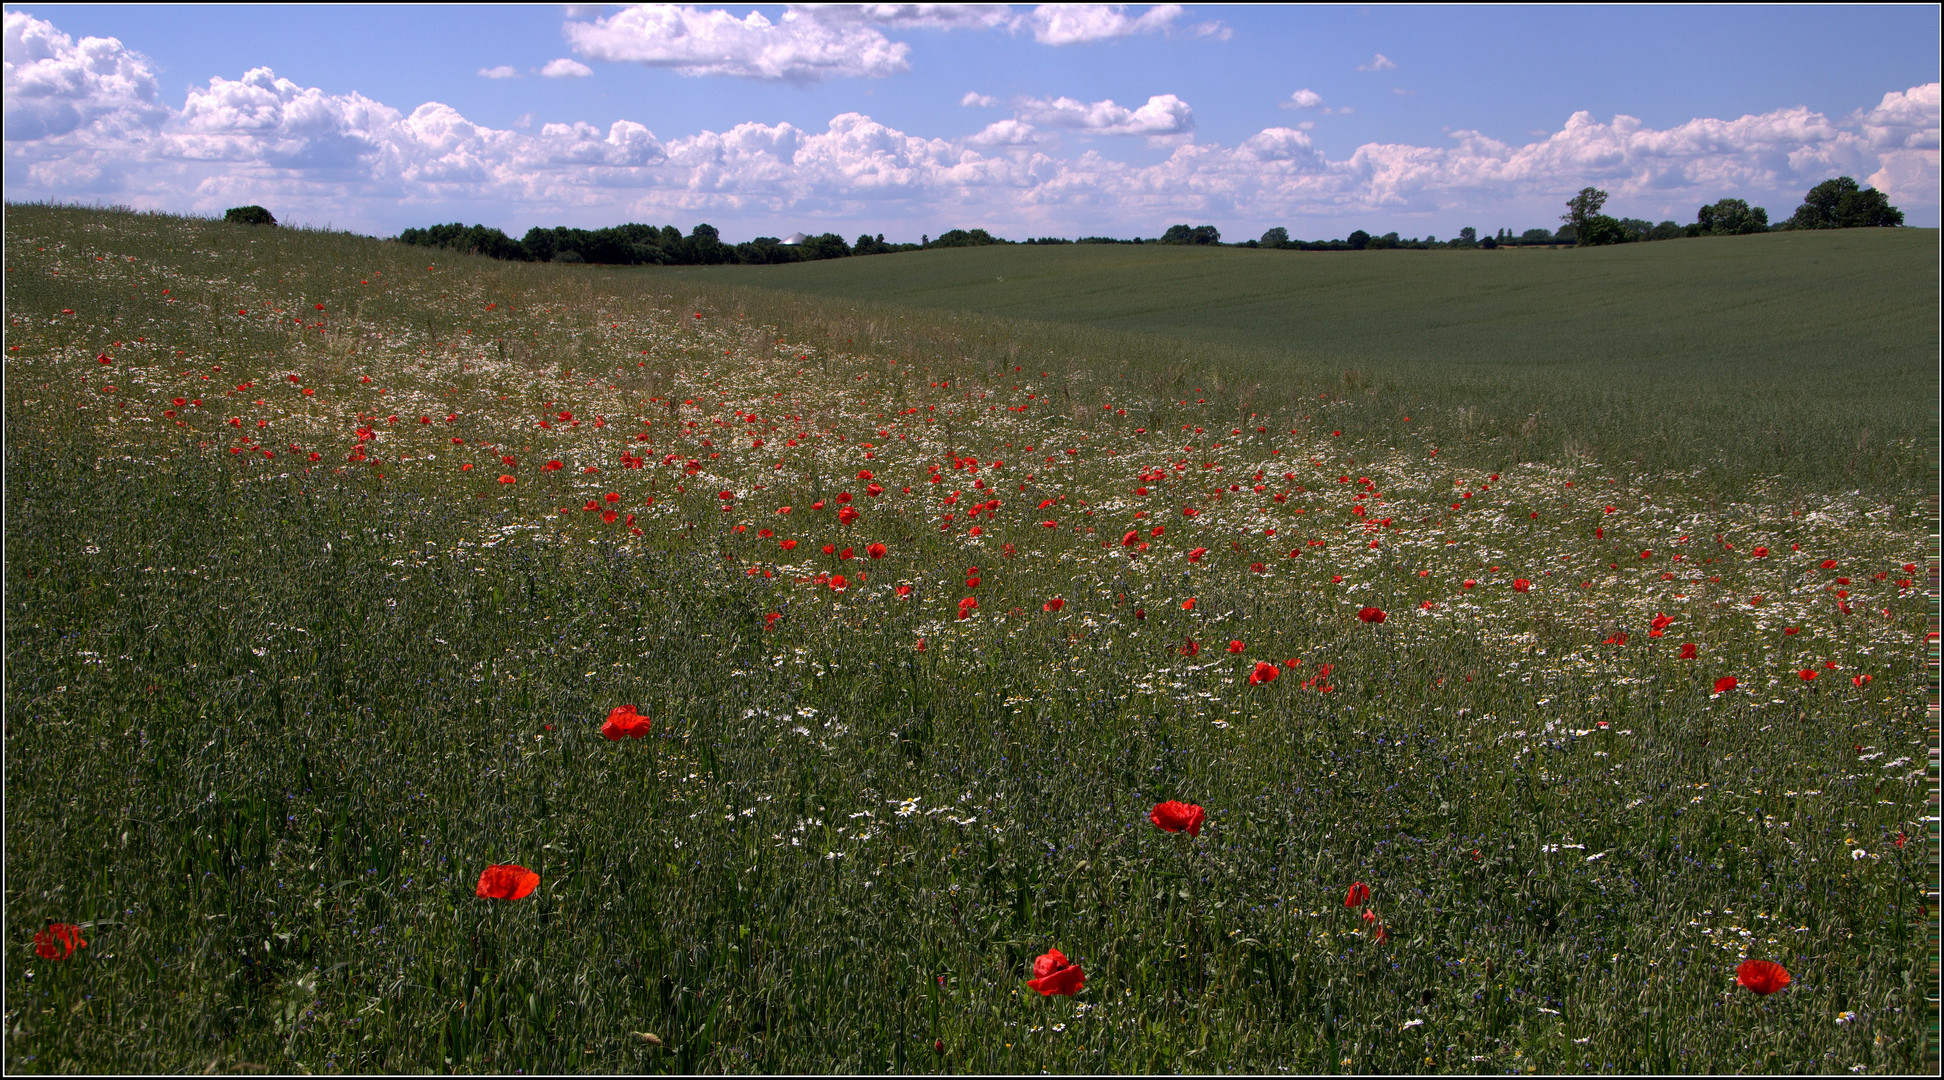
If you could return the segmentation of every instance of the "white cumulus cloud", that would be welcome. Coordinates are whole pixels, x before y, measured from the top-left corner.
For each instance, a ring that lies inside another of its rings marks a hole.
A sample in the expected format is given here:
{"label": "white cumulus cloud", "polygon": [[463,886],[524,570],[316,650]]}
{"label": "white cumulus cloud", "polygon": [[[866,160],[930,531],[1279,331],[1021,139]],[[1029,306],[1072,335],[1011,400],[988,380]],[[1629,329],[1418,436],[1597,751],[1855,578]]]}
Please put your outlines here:
{"label": "white cumulus cloud", "polygon": [[1886,93],[1879,105],[1856,116],[1865,136],[1873,146],[1885,149],[1937,150],[1939,146],[1940,84],[1933,82],[1901,92]]}
{"label": "white cumulus cloud", "polygon": [[1183,134],[1193,128],[1194,120],[1189,105],[1171,93],[1150,97],[1147,103],[1136,109],[1129,109],[1109,99],[1086,104],[1073,98],[1042,99],[1026,98],[1019,103],[1019,117],[1035,124],[1080,130],[1095,134],[1141,135],[1156,136]]}
{"label": "white cumulus cloud", "polygon": [[818,20],[859,22],[898,29],[979,30],[1013,27],[1019,22],[1019,16],[1006,4],[922,4],[812,4],[794,5],[795,9]]}
{"label": "white cumulus cloud", "polygon": [[1377,71],[1394,70],[1398,66],[1383,54],[1377,53],[1368,64],[1359,65],[1356,70],[1373,72]]}
{"label": "white cumulus cloud", "polygon": [[477,71],[478,75],[485,78],[496,80],[519,78],[521,73],[515,68],[508,65],[500,65],[488,68],[482,68]]}
{"label": "white cumulus cloud", "polygon": [[[1139,16],[1130,18],[1125,12],[1125,4],[1046,4],[1036,7],[1027,19],[1037,41],[1051,45],[1066,45],[1164,31],[1183,14],[1183,8],[1173,4],[1155,5]],[[1203,33],[1219,34],[1219,24],[1208,24]]]}
{"label": "white cumulus cloud", "polygon": [[593,72],[589,66],[569,58],[556,58],[539,69],[536,73],[547,78],[576,78],[592,76]]}
{"label": "white cumulus cloud", "polygon": [[965,140],[968,145],[981,148],[1029,145],[1039,140],[1032,125],[1016,119],[1009,119],[990,124],[979,132]]}
{"label": "white cumulus cloud", "polygon": [[1322,107],[1324,100],[1321,95],[1307,88],[1294,91],[1289,100],[1281,106],[1285,108],[1304,109]]}
{"label": "white cumulus cloud", "polygon": [[976,92],[966,92],[960,103],[962,107],[992,107],[1000,103],[997,98]]}
{"label": "white cumulus cloud", "polygon": [[78,44],[52,24],[16,10],[4,14],[4,116],[6,141],[37,140],[61,136],[110,139],[157,127],[169,113],[158,101],[159,86],[153,66],[144,55],[127,49],[115,38],[84,37]]}
{"label": "white cumulus cloud", "polygon": [[813,82],[835,77],[884,76],[908,70],[909,45],[891,41],[862,20],[829,17],[790,9],[773,23],[755,10],[740,20],[727,11],[663,4],[640,4],[593,22],[568,21],[563,30],[575,53],[597,61],[639,63],[693,76],[720,75],[775,81]]}

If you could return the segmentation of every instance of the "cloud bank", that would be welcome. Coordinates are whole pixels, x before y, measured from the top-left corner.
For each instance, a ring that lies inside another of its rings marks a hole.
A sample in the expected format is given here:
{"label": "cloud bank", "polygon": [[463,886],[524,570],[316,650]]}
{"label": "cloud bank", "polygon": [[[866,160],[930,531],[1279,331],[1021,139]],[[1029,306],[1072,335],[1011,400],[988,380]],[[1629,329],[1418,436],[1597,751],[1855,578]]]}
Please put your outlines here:
{"label": "cloud bank", "polygon": [[[1885,93],[1881,101],[1838,119],[1798,106],[1728,120],[1700,118],[1659,130],[1631,117],[1573,113],[1557,131],[1518,146],[1464,130],[1439,147],[1367,143],[1334,160],[1295,127],[1268,127],[1230,147],[1192,141],[1193,111],[1174,94],[1155,95],[1139,107],[1061,98],[1014,101],[1015,115],[968,135],[942,137],[899,131],[857,111],[838,114],[820,130],[754,123],[663,138],[634,122],[543,124],[538,131],[490,129],[435,101],[405,111],[357,94],[330,94],[258,68],[190,90],[179,107],[162,102],[153,63],[113,38],[71,39],[51,24],[14,11],[5,15],[6,198],[105,201],[204,214],[247,202],[274,206],[279,216],[385,233],[458,215],[485,217],[510,229],[536,224],[725,219],[773,232],[778,220],[904,234],[978,223],[999,232],[1152,234],[1174,220],[1214,221],[1230,232],[1284,223],[1299,235],[1325,235],[1304,222],[1347,222],[1401,229],[1462,214],[1549,225],[1567,196],[1589,183],[1611,191],[1610,213],[1691,220],[1694,207],[1731,194],[1765,204],[1784,217],[1813,183],[1844,173],[1885,191],[1915,221],[1936,222],[1939,178],[1939,84]],[[1060,151],[1060,135],[1175,138],[1167,157],[1145,164],[1116,161],[1095,149]],[[754,16],[705,25],[735,41],[767,42]],[[963,14],[912,11],[896,18],[971,18]],[[732,62],[762,66],[759,48]]]}

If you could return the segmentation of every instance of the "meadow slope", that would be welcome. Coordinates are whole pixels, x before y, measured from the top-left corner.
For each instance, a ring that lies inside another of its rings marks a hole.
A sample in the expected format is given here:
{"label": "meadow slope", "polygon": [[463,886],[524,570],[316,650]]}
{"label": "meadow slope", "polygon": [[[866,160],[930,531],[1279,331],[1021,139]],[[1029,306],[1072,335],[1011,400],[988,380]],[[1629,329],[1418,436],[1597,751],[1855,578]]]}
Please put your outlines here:
{"label": "meadow slope", "polygon": [[[10,206],[6,222],[5,1064],[8,1071],[817,1072],[1920,1072],[1930,1052],[1936,822],[1925,775],[1934,515],[1918,491],[1526,454],[1535,441],[1340,375],[1253,387],[1233,346],[1134,348],[1167,339],[850,304],[650,272],[490,263],[356,237],[101,210]],[[1084,971],[1053,984],[1028,982],[1055,949]],[[1779,962],[1792,981],[1737,985],[1745,961]],[[1680,394],[1662,406],[1670,428],[1711,430]],[[1561,398],[1607,393],[1598,371],[1573,370]],[[1192,833],[1159,805],[1200,806]],[[501,867],[532,890],[501,899]]]}
{"label": "meadow slope", "polygon": [[1259,383],[1274,391],[1336,389],[1345,371],[1409,413],[1467,408],[1471,427],[1524,437],[1528,452],[1556,464],[1584,454],[1665,468],[1708,467],[1721,479],[1781,474],[1814,485],[1929,489],[1935,457],[1938,339],[1938,230],[1899,229],[1788,233],[1573,250],[1318,252],[1122,245],[1021,246],[951,249],[770,267],[668,268],[655,275],[778,291],[870,312],[916,309],[1022,322],[1015,337],[1065,330],[1057,349],[1078,355],[1133,354],[1135,363],[1164,369],[1188,357],[1191,378],[1215,366],[1229,384]]}

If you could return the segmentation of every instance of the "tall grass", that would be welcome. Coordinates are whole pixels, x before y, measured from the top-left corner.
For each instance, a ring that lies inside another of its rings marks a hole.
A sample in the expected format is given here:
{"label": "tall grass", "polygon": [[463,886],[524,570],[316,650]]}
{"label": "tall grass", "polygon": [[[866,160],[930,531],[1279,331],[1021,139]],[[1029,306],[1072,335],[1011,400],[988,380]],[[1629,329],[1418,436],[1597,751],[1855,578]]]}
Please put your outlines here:
{"label": "tall grass", "polygon": [[[1332,435],[1367,405],[1239,406],[1227,386],[1190,396],[1074,354],[986,355],[937,343],[945,322],[871,325],[856,314],[634,275],[450,261],[364,240],[144,216],[12,207],[8,224],[6,1052],[8,1070],[897,1071],[1916,1071],[1926,1051],[1924,725],[1920,510],[1881,498],[1738,483],[1745,496],[1629,468],[1446,465],[1504,453],[1486,434],[1427,440],[1402,424]],[[1024,987],[1035,955],[1057,946],[1087,970],[1078,998],[1043,998]],[[479,900],[472,885],[491,863],[528,865],[542,884],[524,901]],[[47,919],[82,924],[89,946],[63,962],[35,959],[30,940]],[[1764,999],[1733,986],[1741,956],[1784,961],[1796,982]],[[1200,837],[1156,831],[1146,814],[1165,798],[1208,808]],[[650,738],[609,743],[598,725],[622,702],[654,717]],[[1256,660],[1278,663],[1277,681],[1248,685]],[[1365,881],[1373,922],[1343,899]]]}

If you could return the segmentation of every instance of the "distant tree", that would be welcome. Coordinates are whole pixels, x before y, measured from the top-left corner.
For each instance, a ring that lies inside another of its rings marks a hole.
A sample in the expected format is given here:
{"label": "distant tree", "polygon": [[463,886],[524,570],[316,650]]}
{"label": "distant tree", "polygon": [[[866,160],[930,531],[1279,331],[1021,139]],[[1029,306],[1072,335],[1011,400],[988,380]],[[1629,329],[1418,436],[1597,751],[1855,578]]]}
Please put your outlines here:
{"label": "distant tree", "polygon": [[1549,230],[1542,228],[1526,229],[1519,237],[1520,242],[1526,244],[1547,244],[1552,243],[1554,239],[1553,235]]}
{"label": "distant tree", "polygon": [[1371,238],[1366,245],[1366,250],[1385,250],[1399,248],[1402,243],[1401,238],[1397,232],[1393,231],[1385,234],[1380,237]]}
{"label": "distant tree", "polygon": [[1467,226],[1460,229],[1457,239],[1453,241],[1453,247],[1467,248],[1476,247],[1478,240],[1476,227]]}
{"label": "distant tree", "polygon": [[705,223],[696,225],[692,230],[691,237],[699,240],[703,239],[720,242],[719,231],[712,226]]}
{"label": "distant tree", "polygon": [[1561,217],[1562,221],[1574,227],[1576,234],[1583,232],[1588,219],[1599,215],[1604,203],[1609,197],[1608,193],[1590,186],[1582,189],[1578,194],[1568,201],[1569,212]]}
{"label": "distant tree", "polygon": [[803,258],[796,246],[782,244],[778,237],[759,236],[750,241],[735,246],[739,262],[748,265],[771,265],[797,262]]}
{"label": "distant tree", "polygon": [[1356,230],[1350,234],[1347,240],[1350,250],[1365,250],[1370,244],[1372,238],[1365,230]]}
{"label": "distant tree", "polygon": [[1644,240],[1653,227],[1652,223],[1642,219],[1634,218],[1619,218],[1618,222],[1622,232],[1626,234],[1628,243]]}
{"label": "distant tree", "polygon": [[269,210],[257,204],[229,209],[225,212],[224,222],[249,225],[263,225],[276,226],[277,222]]}
{"label": "distant tree", "polygon": [[523,246],[498,229],[476,224],[467,228],[463,223],[455,222],[421,229],[405,229],[397,238],[398,242],[486,256],[498,259],[523,261],[530,258]]}
{"label": "distant tree", "polygon": [[1618,219],[1605,215],[1594,214],[1585,219],[1577,233],[1576,246],[1600,246],[1631,242],[1636,238],[1633,232]]}
{"label": "distant tree", "polygon": [[1268,229],[1261,237],[1260,242],[1261,247],[1282,248],[1289,246],[1290,240],[1287,228],[1280,226]]}
{"label": "distant tree", "polygon": [[1479,247],[1484,250],[1495,250],[1499,245],[1499,241],[1497,237],[1487,237],[1478,243]]}
{"label": "distant tree", "polygon": [[1802,204],[1788,222],[1789,227],[1796,229],[1818,229],[1901,226],[1905,220],[1902,212],[1888,203],[1885,194],[1874,189],[1860,187],[1852,177],[1843,176],[1819,183],[1808,192]]}
{"label": "distant tree", "polygon": [[1744,200],[1737,198],[1725,198],[1714,203],[1701,207],[1697,214],[1698,234],[1706,236],[1742,235],[1767,231],[1769,226],[1767,211],[1760,207],[1752,207]]}
{"label": "distant tree", "polygon": [[1007,243],[1005,241],[994,237],[981,227],[970,230],[952,229],[933,240],[926,241],[925,247],[940,248],[982,246]]}
{"label": "distant tree", "polygon": [[1204,245],[1220,243],[1220,233],[1214,225],[1206,225],[1191,227],[1183,223],[1169,227],[1159,240],[1161,244]]}
{"label": "distant tree", "polygon": [[1562,245],[1571,245],[1577,242],[1578,233],[1576,227],[1570,224],[1563,224],[1554,234],[1554,243]]}
{"label": "distant tree", "polygon": [[1686,235],[1684,228],[1673,221],[1667,220],[1655,225],[1643,238],[1648,241],[1657,241],[1682,237]]}
{"label": "distant tree", "polygon": [[852,254],[852,248],[836,233],[825,233],[805,240],[800,246],[809,260],[847,257]]}

